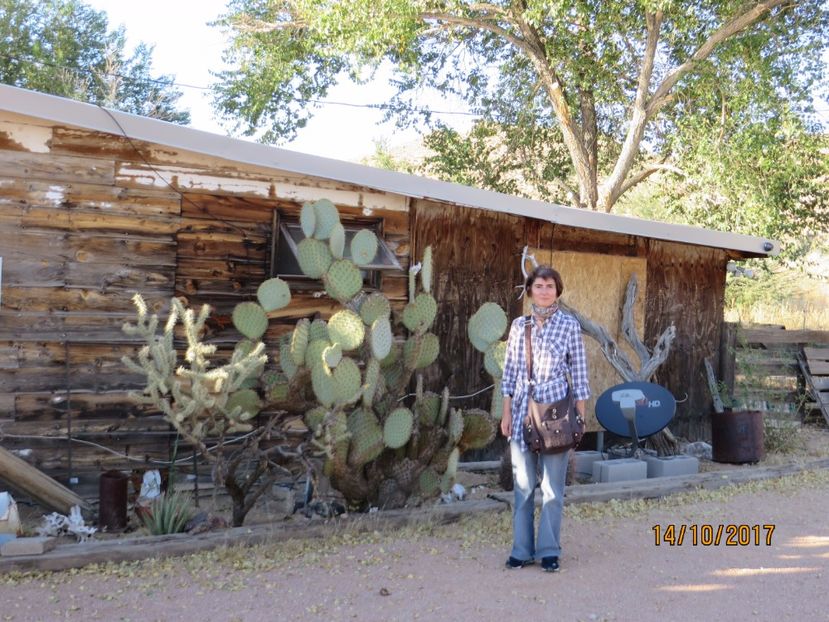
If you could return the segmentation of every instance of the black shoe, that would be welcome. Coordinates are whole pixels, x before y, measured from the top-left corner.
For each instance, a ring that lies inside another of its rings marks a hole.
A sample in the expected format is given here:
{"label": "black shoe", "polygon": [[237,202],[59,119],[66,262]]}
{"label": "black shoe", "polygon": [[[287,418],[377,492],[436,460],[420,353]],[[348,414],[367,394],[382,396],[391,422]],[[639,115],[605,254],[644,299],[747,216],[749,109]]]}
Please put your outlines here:
{"label": "black shoe", "polygon": [[506,568],[511,569],[522,568],[526,566],[531,565],[535,562],[531,559],[527,560],[520,560],[511,556],[510,556],[505,564]]}
{"label": "black shoe", "polygon": [[543,557],[541,563],[542,569],[546,572],[558,572],[560,567],[559,564],[559,560],[557,556],[552,556],[548,557]]}

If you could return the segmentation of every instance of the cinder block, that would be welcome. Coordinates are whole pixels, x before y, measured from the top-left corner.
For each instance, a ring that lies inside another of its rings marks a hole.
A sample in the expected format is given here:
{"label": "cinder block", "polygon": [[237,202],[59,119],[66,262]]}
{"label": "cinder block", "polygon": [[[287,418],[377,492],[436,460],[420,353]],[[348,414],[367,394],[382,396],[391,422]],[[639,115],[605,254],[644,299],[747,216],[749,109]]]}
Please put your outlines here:
{"label": "cinder block", "polygon": [[585,475],[591,475],[593,471],[593,464],[597,461],[603,460],[602,452],[597,451],[587,450],[585,451],[578,451],[574,453],[574,470],[576,474]]}
{"label": "cinder block", "polygon": [[55,548],[58,539],[51,537],[24,537],[15,539],[4,543],[0,549],[0,555],[5,556],[13,556],[40,555]]}
{"label": "cinder block", "polygon": [[597,483],[606,483],[645,479],[647,478],[647,462],[631,458],[613,460],[598,461],[593,464],[593,481]]}
{"label": "cinder block", "polygon": [[656,457],[649,456],[645,458],[647,465],[647,474],[648,478],[675,476],[695,474],[699,472],[699,460],[695,457],[687,455],[674,455],[676,456]]}

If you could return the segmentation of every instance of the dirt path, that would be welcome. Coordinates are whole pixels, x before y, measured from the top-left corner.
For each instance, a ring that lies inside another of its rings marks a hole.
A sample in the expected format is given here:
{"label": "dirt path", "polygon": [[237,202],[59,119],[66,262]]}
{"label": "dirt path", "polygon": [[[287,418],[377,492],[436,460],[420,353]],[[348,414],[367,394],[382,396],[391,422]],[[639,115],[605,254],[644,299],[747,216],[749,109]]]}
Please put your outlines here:
{"label": "dirt path", "polygon": [[[502,568],[510,538],[507,514],[476,519],[463,525],[366,536],[345,533],[329,542],[305,541],[244,550],[225,550],[181,559],[115,566],[31,577],[0,577],[0,620],[194,620],[239,621],[278,620],[478,620],[532,619],[641,621],[660,620],[829,620],[829,476],[824,472],[799,476],[782,483],[746,487],[740,491],[696,496],[688,501],[607,503],[595,508],[573,508],[565,521],[562,572],[548,576],[537,566],[511,571]],[[765,529],[759,528],[760,545],[751,530],[749,546],[694,546],[692,531],[686,531],[682,546],[655,545],[654,525],[697,525],[776,525],[767,546]]]}

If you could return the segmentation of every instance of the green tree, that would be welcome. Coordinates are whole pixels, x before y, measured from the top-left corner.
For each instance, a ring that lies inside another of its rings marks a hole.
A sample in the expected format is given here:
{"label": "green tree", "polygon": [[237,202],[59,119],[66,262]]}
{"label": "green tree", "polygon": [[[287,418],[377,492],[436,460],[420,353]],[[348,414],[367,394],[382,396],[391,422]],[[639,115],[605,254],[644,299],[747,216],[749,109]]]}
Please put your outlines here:
{"label": "green tree", "polygon": [[[803,102],[821,71],[820,52],[826,48],[827,14],[825,3],[814,0],[626,0],[612,3],[598,0],[494,0],[487,2],[452,0],[233,0],[220,24],[230,31],[231,43],[224,56],[234,69],[218,74],[216,108],[250,135],[260,131],[265,142],[291,136],[308,121],[317,101],[345,76],[359,80],[387,61],[395,68],[398,92],[389,104],[389,114],[404,124],[431,118],[411,103],[423,87],[461,98],[483,119],[477,134],[460,140],[444,129],[436,138],[451,156],[439,164],[458,173],[474,167],[456,168],[463,150],[477,151],[488,132],[502,132],[512,143],[542,154],[542,163],[533,158],[530,179],[551,196],[567,195],[575,205],[609,212],[623,194],[658,171],[672,168],[671,156],[680,122],[699,113],[694,107],[698,89],[715,86],[730,95],[737,84],[752,101],[765,101],[771,93],[791,102]],[[522,163],[514,148],[482,181],[497,186],[510,178],[502,172]],[[544,149],[532,150],[533,141],[544,140]],[[555,187],[544,189],[557,176]],[[465,161],[475,163],[472,152]]]}
{"label": "green tree", "polygon": [[123,27],[110,31],[106,14],[75,0],[0,0],[0,39],[3,43],[0,53],[0,82],[11,85],[115,108],[127,112],[183,124],[189,123],[190,114],[175,107],[182,93],[173,85],[173,76],[153,76],[151,64],[152,48],[140,43],[129,56],[126,51],[126,35]]}

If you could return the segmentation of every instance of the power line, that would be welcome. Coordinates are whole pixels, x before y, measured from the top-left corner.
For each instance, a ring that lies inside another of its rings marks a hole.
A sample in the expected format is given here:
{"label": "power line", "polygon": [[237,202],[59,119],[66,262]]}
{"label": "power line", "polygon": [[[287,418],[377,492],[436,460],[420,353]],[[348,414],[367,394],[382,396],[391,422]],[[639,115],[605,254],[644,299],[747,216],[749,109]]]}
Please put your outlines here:
{"label": "power line", "polygon": [[[136,83],[154,83],[166,86],[173,86],[202,91],[211,91],[213,87],[196,85],[178,82],[174,80],[156,79],[147,77],[141,78],[113,72],[108,72],[84,68],[65,66],[31,57],[27,58],[4,55],[5,59],[21,62],[29,62],[58,69],[97,76],[109,76]],[[394,110],[398,108],[390,104],[368,104],[330,100],[306,99],[297,101],[301,104],[332,105],[347,107],[383,110]],[[411,108],[412,111],[440,115],[451,115],[477,117],[482,115],[467,111],[459,111],[439,110],[423,107]]]}

